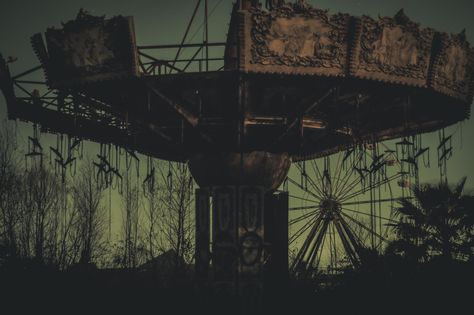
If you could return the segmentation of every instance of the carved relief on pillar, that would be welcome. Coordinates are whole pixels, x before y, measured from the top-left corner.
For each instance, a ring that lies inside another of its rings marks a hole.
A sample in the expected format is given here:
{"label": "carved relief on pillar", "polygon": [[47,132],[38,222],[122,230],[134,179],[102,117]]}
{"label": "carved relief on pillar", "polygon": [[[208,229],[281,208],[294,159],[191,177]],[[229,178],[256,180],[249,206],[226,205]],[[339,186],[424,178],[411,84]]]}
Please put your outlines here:
{"label": "carved relief on pillar", "polygon": [[466,41],[466,37],[464,31],[460,34],[456,35],[439,34],[439,45],[440,49],[433,63],[433,69],[431,77],[431,84],[433,88],[439,92],[470,102],[472,98],[474,90],[474,49],[470,47],[469,43]]}
{"label": "carved relief on pillar", "polygon": [[264,205],[263,204],[264,189],[258,187],[244,186],[240,188],[239,199],[239,273],[242,277],[249,276],[257,276],[261,273],[263,264],[263,253],[264,249],[263,238],[264,233],[263,218]]}
{"label": "carved relief on pillar", "polygon": [[[212,259],[214,274],[214,281],[220,288],[232,289],[237,283],[237,279],[251,283],[256,282],[260,284],[263,275],[264,241],[264,224],[263,220],[264,210],[264,198],[265,188],[254,186],[240,186],[231,187],[221,186],[213,189],[212,204],[213,221],[212,226],[213,233],[212,242]],[[202,203],[202,208],[205,208],[205,199]]]}
{"label": "carved relief on pillar", "polygon": [[350,19],[349,15],[342,14],[332,15],[322,10],[314,8],[303,2],[294,4],[283,4],[270,11],[256,10],[251,10],[248,28],[250,62],[245,66],[250,71],[315,74],[328,75],[344,75],[347,57],[348,29]]}
{"label": "carved relief on pillar", "polygon": [[210,192],[206,189],[197,189],[195,194],[196,216],[196,229],[195,244],[196,248],[195,255],[195,264],[196,274],[198,278],[207,278],[210,259],[210,252],[209,248],[210,240]]}
{"label": "carved relief on pillar", "polygon": [[351,59],[351,72],[354,76],[382,81],[421,86],[427,86],[428,75],[430,63],[431,51],[434,35],[434,30],[427,28],[422,28],[417,24],[411,21],[402,10],[393,18],[385,17],[375,20],[366,16],[358,20],[355,29],[356,34]]}
{"label": "carved relief on pillar", "polygon": [[213,252],[212,256],[215,281],[234,281],[237,274],[237,232],[236,189],[233,187],[220,187],[214,189],[213,194]]}

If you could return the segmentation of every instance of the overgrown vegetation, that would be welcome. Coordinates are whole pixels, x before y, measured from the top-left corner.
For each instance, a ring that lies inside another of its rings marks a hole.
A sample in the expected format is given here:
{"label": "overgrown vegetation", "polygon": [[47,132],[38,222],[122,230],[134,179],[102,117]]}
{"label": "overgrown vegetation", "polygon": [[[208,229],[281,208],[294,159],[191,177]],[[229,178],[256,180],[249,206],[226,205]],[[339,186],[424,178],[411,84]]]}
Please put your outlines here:
{"label": "overgrown vegetation", "polygon": [[415,200],[402,200],[400,206],[395,209],[400,221],[392,226],[398,238],[389,244],[387,254],[398,255],[413,262],[422,263],[438,260],[448,261],[452,260],[463,261],[472,261],[474,252],[473,236],[474,232],[474,195],[464,194],[464,188],[467,178],[463,178],[456,186],[451,187],[446,183],[435,185],[424,185],[412,188]]}
{"label": "overgrown vegetation", "polygon": [[[24,162],[25,157],[16,143],[15,132],[11,126],[5,123],[0,130],[0,268],[11,270],[38,267],[56,270],[67,270],[71,268],[137,268],[141,266],[156,267],[154,260],[164,253],[173,256],[165,265],[173,272],[181,272],[193,260],[193,207],[191,178],[187,168],[181,167],[173,171],[174,176],[172,185],[158,181],[156,185],[144,185],[142,181],[128,174],[124,174],[121,192],[117,208],[109,209],[109,189],[98,177],[98,172],[91,159],[85,159],[80,163],[77,175],[64,177],[56,174],[53,165],[44,154],[26,166]],[[114,212],[115,220],[120,221],[118,236],[110,235],[110,211]]]}

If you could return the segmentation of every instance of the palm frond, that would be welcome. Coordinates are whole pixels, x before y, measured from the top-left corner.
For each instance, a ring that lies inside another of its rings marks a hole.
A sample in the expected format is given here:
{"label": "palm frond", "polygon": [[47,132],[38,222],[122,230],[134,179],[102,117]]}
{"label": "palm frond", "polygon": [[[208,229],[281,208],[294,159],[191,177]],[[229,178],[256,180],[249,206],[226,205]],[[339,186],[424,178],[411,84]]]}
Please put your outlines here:
{"label": "palm frond", "polygon": [[424,210],[420,208],[416,205],[410,200],[406,199],[403,199],[399,201],[400,206],[394,208],[396,217],[402,215],[400,216],[408,217],[416,221],[422,220],[423,216],[424,216],[423,211]]}
{"label": "palm frond", "polygon": [[458,198],[460,197],[464,190],[465,184],[467,180],[467,176],[463,177],[455,187],[454,190],[454,192]]}

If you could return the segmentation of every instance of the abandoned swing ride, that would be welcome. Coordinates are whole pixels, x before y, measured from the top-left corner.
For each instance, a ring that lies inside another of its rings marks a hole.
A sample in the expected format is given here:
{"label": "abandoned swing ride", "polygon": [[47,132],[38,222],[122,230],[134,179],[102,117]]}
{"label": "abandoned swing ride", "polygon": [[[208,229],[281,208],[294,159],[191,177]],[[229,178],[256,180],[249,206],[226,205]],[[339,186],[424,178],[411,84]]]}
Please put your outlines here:
{"label": "abandoned swing ride", "polygon": [[[198,187],[195,194],[196,216],[196,276],[226,290],[243,289],[258,292],[264,286],[264,273],[270,273],[272,281],[284,282],[289,270],[297,276],[305,277],[320,273],[336,273],[344,268],[361,264],[368,249],[381,252],[389,236],[388,224],[394,220],[391,209],[399,199],[409,197],[409,186],[418,181],[419,170],[429,163],[430,148],[423,145],[422,134],[439,130],[439,146],[435,149],[442,179],[446,179],[446,161],[452,154],[451,136],[444,133],[444,128],[469,118],[474,88],[474,52],[463,33],[451,35],[421,26],[411,20],[402,10],[393,17],[372,18],[330,13],[304,2],[266,1],[265,6],[258,1],[241,0],[234,4],[226,43],[210,42],[208,36],[208,2],[198,0],[183,40],[177,45],[140,46],[136,42],[132,17],[118,16],[111,18],[93,16],[81,10],[76,19],[32,36],[31,43],[41,65],[15,75],[10,74],[8,60],[0,59],[0,87],[6,99],[9,119],[27,121],[37,126],[36,131],[67,136],[68,141],[53,150],[58,168],[65,170],[77,159],[73,155],[84,140],[101,143],[101,151],[95,164],[99,173],[111,183],[122,176],[117,150],[123,147],[129,164],[141,154],[147,157],[148,165],[145,183],[155,182],[154,158],[187,165]],[[205,6],[204,41],[199,43],[186,43],[190,27],[201,5]],[[37,158],[45,154],[36,134],[30,137],[30,157]],[[27,75],[43,70],[45,82],[27,80]],[[175,58],[165,59],[159,55],[166,49],[175,51]],[[192,58],[180,58],[183,50],[192,51]],[[216,47],[223,55],[210,56]],[[297,249],[289,263],[289,250]]]}

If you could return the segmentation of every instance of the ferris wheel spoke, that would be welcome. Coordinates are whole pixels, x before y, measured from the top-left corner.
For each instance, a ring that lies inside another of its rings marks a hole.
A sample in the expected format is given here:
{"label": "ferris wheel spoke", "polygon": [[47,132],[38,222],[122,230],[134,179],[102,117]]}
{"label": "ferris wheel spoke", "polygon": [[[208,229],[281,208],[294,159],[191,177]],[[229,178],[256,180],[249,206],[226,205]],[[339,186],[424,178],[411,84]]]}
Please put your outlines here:
{"label": "ferris wheel spoke", "polygon": [[[338,191],[339,198],[343,198],[353,190],[360,183],[364,180],[366,180],[367,175],[371,178],[375,175],[369,171],[366,170],[367,174],[363,173],[362,174],[363,170],[359,170],[360,176],[356,178],[351,182],[343,188]],[[372,158],[375,162],[376,158],[376,157],[372,156],[368,153],[365,151],[361,151],[359,154],[359,160],[364,160],[364,161],[368,158]],[[352,167],[352,174],[356,166],[356,162],[355,162],[351,165]],[[364,187],[363,190],[368,189],[370,189],[370,187]],[[371,186],[373,185],[368,185]]]}
{"label": "ferris wheel spoke", "polygon": [[329,156],[325,156],[323,160],[324,164],[323,177],[322,186],[323,184],[323,191],[327,192],[326,193],[326,196],[331,196],[332,194],[333,183],[331,177],[331,160]]}
{"label": "ferris wheel spoke", "polygon": [[311,160],[311,165],[313,169],[313,171],[317,177],[318,181],[321,182],[322,182],[323,178],[322,173],[321,173],[319,168],[317,164],[317,160],[316,159],[312,159],[314,160]]}
{"label": "ferris wheel spoke", "polygon": [[346,186],[351,178],[351,177],[353,174],[353,169],[352,164],[350,170],[347,171],[341,179],[339,175],[338,177],[338,181],[334,190],[334,195],[338,195],[343,191],[345,190]]}
{"label": "ferris wheel spoke", "polygon": [[302,190],[311,195],[315,198],[317,199],[321,199],[321,196],[317,195],[315,192],[311,191],[304,187],[294,180],[292,178],[288,177],[288,181]]}
{"label": "ferris wheel spoke", "polygon": [[358,205],[376,203],[395,202],[403,200],[407,198],[385,198],[387,199],[382,199],[366,200],[350,202],[344,202],[340,204],[343,206]]}
{"label": "ferris wheel spoke", "polygon": [[345,196],[341,196],[341,202],[343,202],[343,203],[348,200],[365,193],[371,190],[393,181],[401,177],[401,174],[396,174],[389,177],[388,177],[381,181],[372,184],[348,195],[346,194]]}
{"label": "ferris wheel spoke", "polygon": [[357,177],[351,181],[348,185],[346,184],[345,188],[338,192],[338,199],[341,200],[355,188],[359,185],[360,185],[362,181],[361,178]]}
{"label": "ferris wheel spoke", "polygon": [[342,169],[343,169],[342,160],[342,154],[339,154],[336,166],[336,171],[335,171],[333,179],[334,185],[333,189],[332,194],[335,195],[338,189],[339,184],[340,185]]}
{"label": "ferris wheel spoke", "polygon": [[368,232],[372,235],[376,236],[378,238],[383,241],[388,242],[388,240],[384,237],[366,226],[362,223],[348,215],[342,212],[342,215],[360,227]]}
{"label": "ferris wheel spoke", "polygon": [[335,223],[333,222],[331,226],[331,231],[329,235],[329,243],[330,257],[330,261],[333,266],[336,266],[338,261],[338,256],[336,240],[336,233]]}
{"label": "ferris wheel spoke", "polygon": [[[327,230],[330,221],[326,219],[324,219],[324,221],[320,231],[318,233],[315,241],[311,247],[309,254],[310,254],[307,263],[307,270],[311,269],[313,267],[317,269],[317,266],[318,268],[322,253],[322,249],[326,238]],[[315,262],[316,260],[316,264],[314,264]]]}
{"label": "ferris wheel spoke", "polygon": [[311,177],[307,175],[305,171],[306,170],[303,170],[299,164],[296,164],[296,166],[300,172],[306,174],[306,177],[305,178],[309,181],[310,185],[314,188],[315,192],[321,196],[323,196],[325,195],[323,191]]}
{"label": "ferris wheel spoke", "polygon": [[312,206],[308,206],[294,207],[290,207],[289,210],[292,211],[307,210],[311,209],[315,209],[319,207],[318,205],[310,205]]}
{"label": "ferris wheel spoke", "polygon": [[294,235],[290,241],[290,245],[298,238],[311,226],[312,226],[311,230],[305,240],[303,244],[299,250],[297,255],[290,269],[294,269],[300,266],[306,255],[307,255],[308,249],[314,239],[315,235],[317,235],[317,231],[319,230],[323,217],[320,213],[314,222],[309,222],[302,228],[301,228],[299,232]]}
{"label": "ferris wheel spoke", "polygon": [[354,264],[356,266],[361,263],[361,259],[363,255],[362,251],[364,248],[364,243],[361,239],[356,233],[352,226],[341,216],[339,216],[341,225],[342,225],[346,232],[348,236],[351,240],[355,250],[356,254],[356,258]]}
{"label": "ferris wheel spoke", "polygon": [[402,176],[400,174],[396,174],[389,177],[386,177],[382,180],[370,183],[368,186],[364,187],[360,190],[348,195],[342,196],[342,202],[346,201],[355,197],[359,195],[367,193],[367,192],[386,184],[388,184],[393,181],[397,179]]}
{"label": "ferris wheel spoke", "polygon": [[319,223],[321,217],[320,214],[318,218],[318,215],[315,220],[311,220],[307,222],[292,235],[289,239],[289,245],[293,244],[294,240],[295,241],[303,234],[312,226],[317,226]]}
{"label": "ferris wheel spoke", "polygon": [[[321,251],[319,249],[324,242],[326,238],[326,233],[323,232],[325,221],[316,235],[316,238],[312,237],[312,245],[310,249],[302,253],[301,260],[299,264],[304,266],[304,270],[306,275],[311,269],[317,269],[321,258]],[[316,259],[316,264],[313,263]]]}
{"label": "ferris wheel spoke", "polygon": [[330,223],[328,221],[328,226],[326,227],[326,231],[324,232],[323,239],[322,239],[320,247],[316,250],[320,253],[319,254],[317,258],[316,263],[315,265],[314,262],[309,265],[314,267],[313,268],[317,270],[319,267],[321,263],[323,251],[324,251],[324,247],[327,237],[328,234],[331,234],[328,232]]}
{"label": "ferris wheel spoke", "polygon": [[335,221],[334,224],[338,232],[339,237],[346,253],[349,257],[349,259],[354,266],[358,266],[358,261],[356,252],[357,250],[357,244],[351,243],[348,239],[347,237],[351,238],[348,234],[346,238],[347,231],[344,231],[343,224],[342,226],[341,222]]}
{"label": "ferris wheel spoke", "polygon": [[297,218],[291,220],[288,224],[291,226],[308,218],[317,213],[320,210],[317,210],[310,212],[303,215]]}
{"label": "ferris wheel spoke", "polygon": [[363,212],[352,209],[347,208],[343,207],[342,206],[342,210],[358,214],[366,216],[373,218],[377,218],[378,219],[387,221],[393,223],[398,223],[398,222],[392,219],[377,215]]}
{"label": "ferris wheel spoke", "polygon": [[311,186],[316,190],[318,191],[321,196],[325,196],[326,194],[322,188],[323,187],[318,186],[318,185],[312,178],[308,176],[308,181],[309,181]]}
{"label": "ferris wheel spoke", "polygon": [[347,234],[351,240],[354,245],[354,248],[358,247],[357,248],[357,249],[362,246],[363,242],[359,236],[357,235],[353,229],[350,224],[349,225],[342,215],[338,215],[338,219],[339,218],[342,225],[346,231]]}
{"label": "ferris wheel spoke", "polygon": [[351,180],[352,175],[353,177],[354,172],[352,166],[351,169],[348,171],[346,173],[338,186],[335,190],[335,194],[333,195],[339,196],[343,195],[347,190],[351,190],[353,188],[350,188],[352,185],[357,186],[357,184],[361,182],[360,178],[356,178]]}
{"label": "ferris wheel spoke", "polygon": [[[323,197],[327,195],[327,192],[325,191],[323,186],[324,182],[324,178],[323,174],[320,170],[317,164],[317,161],[315,160],[311,160],[311,165],[315,174],[317,178],[317,182],[321,183],[321,185],[320,189],[323,193]],[[316,182],[315,184],[317,185]]]}
{"label": "ferris wheel spoke", "polygon": [[309,202],[314,203],[319,203],[316,200],[310,199],[305,198],[293,195],[287,195],[291,198],[300,200]]}

